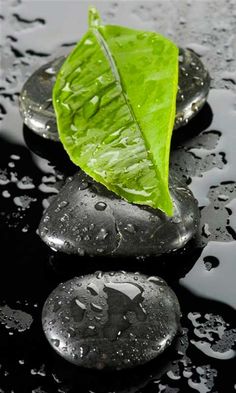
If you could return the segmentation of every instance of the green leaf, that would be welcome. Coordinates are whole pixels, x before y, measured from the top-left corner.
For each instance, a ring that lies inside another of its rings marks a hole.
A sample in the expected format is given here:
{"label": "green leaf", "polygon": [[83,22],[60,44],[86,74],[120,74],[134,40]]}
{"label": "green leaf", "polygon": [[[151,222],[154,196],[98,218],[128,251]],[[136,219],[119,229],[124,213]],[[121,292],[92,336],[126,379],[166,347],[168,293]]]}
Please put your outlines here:
{"label": "green leaf", "polygon": [[169,193],[168,182],[170,143],[174,122],[178,77],[178,48],[169,40],[157,33],[139,31],[119,26],[101,25],[100,19],[94,7],[89,14],[90,28],[66,60],[58,74],[53,93],[53,101],[56,114],[60,139],[73,162],[79,166],[90,176],[117,194],[130,202],[147,205],[160,209],[170,216],[173,212],[172,201]]}

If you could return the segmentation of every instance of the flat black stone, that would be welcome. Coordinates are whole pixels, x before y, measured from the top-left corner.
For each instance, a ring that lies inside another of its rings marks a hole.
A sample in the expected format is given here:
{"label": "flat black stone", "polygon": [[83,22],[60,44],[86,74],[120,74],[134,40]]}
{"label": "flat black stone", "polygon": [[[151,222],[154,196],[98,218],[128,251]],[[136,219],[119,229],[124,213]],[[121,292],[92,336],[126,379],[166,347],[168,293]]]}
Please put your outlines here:
{"label": "flat black stone", "polygon": [[174,205],[174,215],[170,218],[159,210],[139,205],[131,204],[121,199],[102,185],[97,183],[84,173],[80,171],[67,181],[65,185],[54,199],[43,215],[39,227],[39,234],[42,240],[52,248],[69,254],[92,255],[140,256],[160,255],[183,247],[194,235],[198,227],[199,213],[197,203],[190,190],[176,179],[170,178],[170,190]]}
{"label": "flat black stone", "polygon": [[[56,78],[56,76],[66,58],[62,56],[44,65],[31,75],[24,85],[22,89],[19,102],[20,104],[20,110],[24,123],[35,132],[43,137],[57,141],[59,140],[54,109],[52,103],[52,91]],[[193,116],[197,114],[206,101],[210,86],[210,78],[208,72],[199,57],[192,51],[180,48],[179,53],[179,87],[177,96],[175,128],[185,125]]]}
{"label": "flat black stone", "polygon": [[97,273],[76,278],[61,284],[50,294],[44,305],[42,316],[43,329],[48,340],[57,353],[70,362],[80,366],[99,369],[108,368],[122,369],[146,363],[160,354],[170,345],[179,328],[180,308],[176,295],[167,285],[165,281],[158,277],[150,277],[137,273],[115,272],[104,273],[96,272]]}

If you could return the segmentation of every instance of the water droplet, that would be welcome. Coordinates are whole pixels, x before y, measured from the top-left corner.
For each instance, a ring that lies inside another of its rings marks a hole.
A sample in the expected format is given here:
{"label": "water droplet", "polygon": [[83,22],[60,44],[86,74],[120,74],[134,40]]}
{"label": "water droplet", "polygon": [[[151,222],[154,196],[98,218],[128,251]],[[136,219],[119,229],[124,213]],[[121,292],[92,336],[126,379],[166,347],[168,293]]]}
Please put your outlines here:
{"label": "water droplet", "polygon": [[56,209],[55,210],[56,213],[60,211],[69,204],[68,203],[67,201],[61,201],[58,205]]}
{"label": "water droplet", "polygon": [[124,230],[132,234],[136,232],[134,225],[129,223],[130,224],[127,224],[124,228]]}
{"label": "water droplet", "polygon": [[97,279],[101,279],[103,276],[103,272],[99,271],[95,273]]}
{"label": "water droplet", "polygon": [[78,189],[78,190],[82,190],[80,191],[87,189],[89,186],[88,182],[84,181],[83,181],[79,184]]}
{"label": "water droplet", "polygon": [[102,312],[102,310],[103,310],[101,306],[94,304],[96,303],[91,303],[91,309],[96,312]]}
{"label": "water droplet", "polygon": [[84,249],[80,248],[77,249],[78,255],[83,256],[85,255],[85,253]]}
{"label": "water droplet", "polygon": [[[99,294],[99,290],[95,283],[92,282],[88,284],[87,287],[87,288],[93,296],[94,296]],[[97,276],[97,278],[101,278],[99,277]],[[99,274],[98,272],[97,275]]]}
{"label": "water droplet", "polygon": [[103,241],[101,240],[105,240],[108,235],[108,232],[103,228],[101,228],[99,232],[96,236],[96,240]]}
{"label": "water droplet", "polygon": [[106,209],[107,205],[105,202],[97,202],[95,205],[95,209],[99,211],[104,211]]}
{"label": "water droplet", "polygon": [[60,345],[60,340],[56,339],[51,339],[52,344],[56,346],[54,347],[57,347],[57,349]]}
{"label": "water droplet", "polygon": [[96,114],[99,108],[100,104],[100,99],[96,94],[94,97],[84,104],[83,109],[83,115],[86,120],[87,120]]}

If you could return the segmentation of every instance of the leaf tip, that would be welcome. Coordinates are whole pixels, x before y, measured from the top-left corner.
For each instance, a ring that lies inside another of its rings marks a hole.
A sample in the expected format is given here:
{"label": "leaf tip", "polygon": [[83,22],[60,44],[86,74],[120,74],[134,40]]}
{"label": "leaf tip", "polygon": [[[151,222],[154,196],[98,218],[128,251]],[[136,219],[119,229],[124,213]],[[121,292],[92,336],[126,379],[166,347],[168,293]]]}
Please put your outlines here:
{"label": "leaf tip", "polygon": [[92,6],[88,8],[90,9],[89,10],[88,17],[89,27],[98,27],[101,23],[101,19],[99,14],[96,8]]}

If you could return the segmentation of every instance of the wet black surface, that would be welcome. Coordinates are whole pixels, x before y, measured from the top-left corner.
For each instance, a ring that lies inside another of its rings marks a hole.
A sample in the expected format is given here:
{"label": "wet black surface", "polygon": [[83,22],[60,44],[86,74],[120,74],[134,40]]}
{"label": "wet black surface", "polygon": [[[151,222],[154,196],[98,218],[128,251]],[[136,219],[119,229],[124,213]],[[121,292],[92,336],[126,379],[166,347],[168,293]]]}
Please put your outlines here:
{"label": "wet black surface", "polygon": [[54,250],[70,254],[97,256],[104,255],[125,257],[156,256],[182,248],[198,231],[199,219],[199,211],[197,203],[189,189],[172,173],[170,177],[170,183],[169,187],[174,205],[174,212],[173,217],[168,217],[160,211],[143,206],[132,205],[117,197],[100,184],[94,181],[81,170],[72,177],[68,177],[64,186],[45,211],[38,228],[38,233],[42,240]]}
{"label": "wet black surface", "polygon": [[[174,255],[158,258],[96,258],[70,257],[51,251],[39,238],[36,231],[44,209],[64,182],[64,176],[73,174],[76,168],[69,163],[62,149],[49,141],[42,141],[23,126],[18,111],[18,95],[26,78],[38,67],[49,60],[52,52],[54,57],[70,49],[68,45],[76,41],[86,29],[87,4],[83,2],[39,1],[29,2],[12,0],[3,2],[1,22],[3,26],[3,75],[0,87],[1,101],[0,168],[1,246],[0,308],[0,392],[38,393],[91,392],[212,392],[235,392],[235,312],[236,198],[235,148],[236,144],[235,45],[236,8],[235,1],[175,2],[175,8],[170,1],[102,3],[99,7],[104,18],[112,23],[122,23],[135,27],[157,30],[175,39],[178,45],[192,48],[201,55],[212,76],[212,87],[208,102],[197,116],[174,136],[171,163],[182,178],[186,180],[198,201],[201,209],[201,222],[199,234],[196,240]],[[87,371],[71,365],[56,355],[45,339],[41,325],[41,313],[44,302],[51,291],[61,282],[80,274],[92,273],[97,270],[121,270],[162,276],[178,296],[183,315],[182,319],[183,335],[161,357],[144,366],[125,372],[108,373]],[[67,17],[70,23],[60,23]]]}
{"label": "wet black surface", "polygon": [[173,292],[163,279],[156,276],[147,276],[139,273],[115,272],[104,273],[100,271],[93,274],[78,277],[61,284],[50,294],[43,307],[42,318],[43,329],[48,340],[55,351],[65,359],[76,365],[100,370],[106,368],[116,370],[131,368],[145,363],[157,357],[170,346],[180,327],[180,310],[177,298]]}

